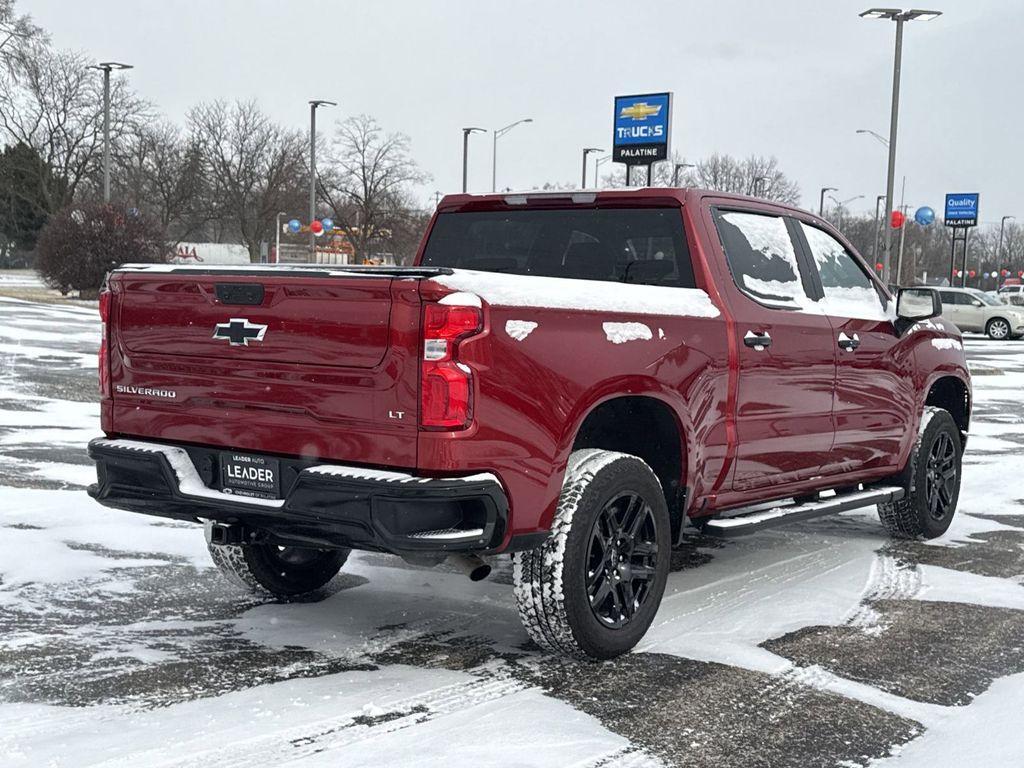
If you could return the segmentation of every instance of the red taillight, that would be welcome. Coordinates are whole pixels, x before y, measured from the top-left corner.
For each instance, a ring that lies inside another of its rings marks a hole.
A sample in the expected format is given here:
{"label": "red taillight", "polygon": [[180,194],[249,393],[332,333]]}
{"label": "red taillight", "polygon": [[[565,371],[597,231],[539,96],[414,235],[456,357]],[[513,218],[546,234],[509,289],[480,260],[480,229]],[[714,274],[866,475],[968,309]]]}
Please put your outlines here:
{"label": "red taillight", "polygon": [[103,290],[99,295],[99,311],[101,322],[101,341],[98,356],[98,366],[99,388],[101,396],[106,397],[111,395],[109,363],[108,331],[111,297],[109,290]]}
{"label": "red taillight", "polygon": [[420,425],[425,428],[454,430],[467,428],[472,416],[472,373],[470,368],[458,361],[458,343],[460,339],[478,332],[483,326],[482,308],[471,306],[436,304],[431,303],[424,306],[424,341],[421,383]]}

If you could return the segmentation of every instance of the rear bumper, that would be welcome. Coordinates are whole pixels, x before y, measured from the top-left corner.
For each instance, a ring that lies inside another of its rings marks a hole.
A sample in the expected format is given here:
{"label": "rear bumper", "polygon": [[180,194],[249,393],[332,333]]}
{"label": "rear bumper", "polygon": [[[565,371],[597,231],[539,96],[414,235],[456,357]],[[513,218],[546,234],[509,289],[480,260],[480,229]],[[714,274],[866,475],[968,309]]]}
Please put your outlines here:
{"label": "rear bumper", "polygon": [[323,547],[347,547],[404,554],[457,551],[494,552],[502,545],[508,525],[508,500],[497,478],[489,472],[465,477],[433,478],[345,465],[292,462],[295,476],[283,500],[259,499],[227,494],[204,483],[194,461],[197,456],[206,462],[215,461],[216,451],[137,440],[97,438],[89,443],[89,455],[97,462],[98,482],[87,489],[90,495],[105,506],[175,519],[233,524],[259,531],[278,542]]}

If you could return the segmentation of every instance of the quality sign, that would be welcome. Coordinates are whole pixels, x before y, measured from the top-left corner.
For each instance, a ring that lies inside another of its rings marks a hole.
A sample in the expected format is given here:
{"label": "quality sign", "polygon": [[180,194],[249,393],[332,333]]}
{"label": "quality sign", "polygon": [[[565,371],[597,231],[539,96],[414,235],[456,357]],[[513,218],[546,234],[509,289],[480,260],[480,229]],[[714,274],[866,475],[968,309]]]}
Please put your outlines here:
{"label": "quality sign", "polygon": [[669,153],[669,141],[671,130],[671,116],[672,96],[670,92],[624,96],[617,96],[614,101],[613,145],[613,161],[634,165],[647,165],[668,159]]}
{"label": "quality sign", "polygon": [[980,193],[950,193],[945,196],[945,207],[944,224],[948,227],[973,227],[977,225]]}

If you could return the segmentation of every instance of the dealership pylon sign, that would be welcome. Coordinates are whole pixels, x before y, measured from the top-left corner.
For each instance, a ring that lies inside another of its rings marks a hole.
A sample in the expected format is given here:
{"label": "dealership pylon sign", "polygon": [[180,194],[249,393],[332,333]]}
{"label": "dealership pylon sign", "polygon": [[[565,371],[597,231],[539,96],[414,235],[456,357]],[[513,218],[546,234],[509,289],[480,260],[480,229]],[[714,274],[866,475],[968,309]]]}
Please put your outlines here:
{"label": "dealership pylon sign", "polygon": [[980,193],[948,193],[945,197],[945,206],[944,223],[946,227],[964,228],[977,226]]}
{"label": "dealership pylon sign", "polygon": [[650,167],[654,163],[668,159],[669,155],[671,127],[672,92],[664,92],[614,97],[613,140],[613,161],[633,166],[637,165]]}

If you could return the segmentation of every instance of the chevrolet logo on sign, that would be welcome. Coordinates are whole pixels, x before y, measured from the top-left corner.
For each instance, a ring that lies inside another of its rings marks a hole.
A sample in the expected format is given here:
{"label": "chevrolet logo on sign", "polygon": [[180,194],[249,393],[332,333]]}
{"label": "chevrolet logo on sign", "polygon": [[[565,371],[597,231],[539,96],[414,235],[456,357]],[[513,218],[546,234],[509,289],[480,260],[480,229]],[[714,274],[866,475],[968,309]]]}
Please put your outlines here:
{"label": "chevrolet logo on sign", "polygon": [[630,118],[634,120],[645,120],[649,117],[656,116],[661,112],[662,105],[650,105],[645,102],[637,102],[630,106],[621,109],[620,114],[620,118]]}
{"label": "chevrolet logo on sign", "polygon": [[669,158],[669,140],[671,132],[672,96],[670,92],[659,93],[645,93],[615,97],[613,117],[613,160],[631,165],[649,165]]}

